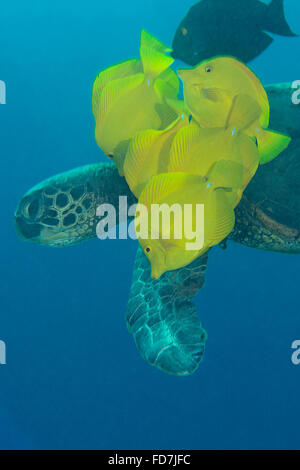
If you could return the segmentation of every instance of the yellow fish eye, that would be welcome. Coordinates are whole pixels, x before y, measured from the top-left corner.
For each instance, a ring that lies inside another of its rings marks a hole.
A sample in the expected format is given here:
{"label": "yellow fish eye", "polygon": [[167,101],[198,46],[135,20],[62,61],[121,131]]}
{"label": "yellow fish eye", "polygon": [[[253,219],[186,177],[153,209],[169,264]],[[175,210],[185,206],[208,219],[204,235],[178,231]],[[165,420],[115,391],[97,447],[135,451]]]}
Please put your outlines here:
{"label": "yellow fish eye", "polygon": [[213,67],[211,66],[206,66],[205,71],[207,73],[211,73],[213,71]]}
{"label": "yellow fish eye", "polygon": [[149,246],[146,246],[144,250],[146,254],[149,254],[150,253],[152,249],[151,250],[151,246],[147,245]]}
{"label": "yellow fish eye", "polygon": [[183,36],[187,36],[188,32],[188,31],[184,26],[181,30],[181,31],[183,35]]}
{"label": "yellow fish eye", "polygon": [[108,158],[112,159],[115,157],[113,156],[115,155],[111,154],[106,155],[108,156]]}

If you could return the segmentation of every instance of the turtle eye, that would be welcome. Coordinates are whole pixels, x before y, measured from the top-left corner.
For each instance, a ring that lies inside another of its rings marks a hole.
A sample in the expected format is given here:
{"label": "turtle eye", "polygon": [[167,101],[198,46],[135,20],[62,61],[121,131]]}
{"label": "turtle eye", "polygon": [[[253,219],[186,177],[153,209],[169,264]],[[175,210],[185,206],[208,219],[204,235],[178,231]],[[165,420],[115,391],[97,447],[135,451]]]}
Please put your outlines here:
{"label": "turtle eye", "polygon": [[212,66],[208,66],[205,68],[205,72],[207,73],[211,73],[213,71],[213,67]]}
{"label": "turtle eye", "polygon": [[152,251],[151,246],[147,245],[149,246],[146,246],[146,248],[144,250],[146,254],[148,254]]}

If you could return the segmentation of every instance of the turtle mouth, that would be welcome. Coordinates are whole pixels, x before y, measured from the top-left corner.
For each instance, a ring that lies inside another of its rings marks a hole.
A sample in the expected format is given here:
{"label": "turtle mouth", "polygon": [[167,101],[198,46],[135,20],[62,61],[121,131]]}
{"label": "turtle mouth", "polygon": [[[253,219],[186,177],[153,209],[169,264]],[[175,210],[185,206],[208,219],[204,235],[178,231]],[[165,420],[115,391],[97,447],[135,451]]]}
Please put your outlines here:
{"label": "turtle mouth", "polygon": [[16,214],[14,219],[15,229],[18,236],[22,241],[28,241],[42,245],[46,245],[52,247],[62,247],[70,245],[78,241],[78,237],[72,236],[72,233],[69,231],[57,231],[53,228],[45,226],[41,223],[32,223],[27,220],[22,216],[18,214]]}
{"label": "turtle mouth", "polygon": [[34,239],[38,239],[40,237],[42,230],[43,227],[38,223],[28,223],[22,216],[16,215],[15,218],[15,228],[18,235],[21,240],[27,240],[34,241]]}

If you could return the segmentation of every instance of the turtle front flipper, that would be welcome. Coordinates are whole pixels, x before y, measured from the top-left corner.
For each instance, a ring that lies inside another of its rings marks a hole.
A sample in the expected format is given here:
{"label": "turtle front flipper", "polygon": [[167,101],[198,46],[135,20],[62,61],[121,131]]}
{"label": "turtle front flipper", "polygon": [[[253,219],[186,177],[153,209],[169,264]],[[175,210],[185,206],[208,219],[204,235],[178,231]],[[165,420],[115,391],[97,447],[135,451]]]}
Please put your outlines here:
{"label": "turtle front flipper", "polygon": [[193,298],[204,283],[208,255],[206,254],[194,261],[191,265],[172,272],[165,273],[159,280],[151,279],[151,267],[147,258],[139,246],[136,258],[132,284],[127,311],[127,325],[129,330],[133,335],[137,346],[143,358],[150,364],[167,373],[178,376],[190,375],[197,369],[203,357],[206,338],[206,334],[197,315],[196,308]]}
{"label": "turtle front flipper", "polygon": [[96,215],[97,207],[102,204],[109,203],[115,207],[119,206],[119,196],[127,196],[129,205],[134,204],[136,201],[129,189],[125,179],[120,177],[114,163],[100,163],[84,166],[52,177],[40,183],[25,194],[19,203],[15,215],[15,224],[16,230],[21,239],[44,245],[55,247],[69,246],[88,239],[96,237],[96,227],[99,219]]}

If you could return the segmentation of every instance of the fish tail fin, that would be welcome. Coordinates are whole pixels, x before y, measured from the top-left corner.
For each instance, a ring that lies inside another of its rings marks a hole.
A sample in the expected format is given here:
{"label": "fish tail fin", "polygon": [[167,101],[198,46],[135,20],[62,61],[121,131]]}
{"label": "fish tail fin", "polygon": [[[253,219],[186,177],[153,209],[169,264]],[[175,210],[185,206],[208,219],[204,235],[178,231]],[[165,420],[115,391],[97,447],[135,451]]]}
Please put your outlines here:
{"label": "fish tail fin", "polygon": [[291,137],[284,134],[273,131],[268,129],[269,130],[262,130],[259,135],[257,135],[258,148],[259,152],[259,158],[260,164],[265,164],[271,161],[276,158],[279,154],[287,148],[291,141]]}
{"label": "fish tail fin", "polygon": [[166,97],[166,102],[174,111],[178,116],[185,115],[189,116],[188,115],[190,114],[186,107],[184,100],[179,99],[167,98]]}
{"label": "fish tail fin", "polygon": [[170,49],[162,43],[145,31],[143,29],[141,36],[141,40],[140,53],[143,66],[144,73],[147,78],[155,79],[169,68],[174,61],[172,57],[166,55],[166,52],[170,52]]}
{"label": "fish tail fin", "polygon": [[253,98],[248,95],[241,94],[235,96],[232,102],[232,105],[228,115],[227,120],[225,127],[232,131],[232,135],[234,135],[235,131],[240,132],[244,131],[248,128],[256,121],[260,118],[262,111],[259,105]]}
{"label": "fish tail fin", "polygon": [[266,13],[263,24],[263,28],[272,33],[278,34],[283,36],[292,37],[299,36],[293,32],[287,22],[284,11],[283,0],[272,0],[270,4],[269,4],[267,8]]}
{"label": "fish tail fin", "polygon": [[216,245],[226,238],[230,234],[234,228],[235,222],[235,214],[233,208],[230,204],[227,198],[227,192],[222,189],[216,189],[216,202],[215,225],[215,229],[209,240],[206,240],[210,246]]}
{"label": "fish tail fin", "polygon": [[143,82],[143,74],[137,74],[131,76],[111,81],[105,86],[100,95],[94,94],[93,107],[98,118],[100,120],[105,116],[112,106],[115,101],[123,94],[134,88]]}
{"label": "fish tail fin", "polygon": [[162,74],[161,73],[159,78],[164,81],[168,85],[169,89],[167,96],[171,96],[169,97],[172,98],[176,99],[179,92],[180,85],[178,76],[174,70],[170,68],[168,68]]}
{"label": "fish tail fin", "polygon": [[142,72],[142,67],[139,59],[131,59],[124,62],[122,62],[106,69],[99,73],[95,80],[93,85],[92,98],[92,107],[93,113],[96,119],[99,112],[101,98],[101,94],[106,85],[107,85],[114,80],[128,77]]}
{"label": "fish tail fin", "polygon": [[141,33],[141,46],[146,47],[157,50],[158,52],[165,53],[172,52],[172,48],[171,48],[167,46],[159,40],[145,30],[143,29]]}
{"label": "fish tail fin", "polygon": [[161,120],[161,124],[160,125],[159,130],[168,130],[175,125],[175,124],[178,120],[179,119],[174,110],[165,103],[158,103],[155,107],[155,109]]}

